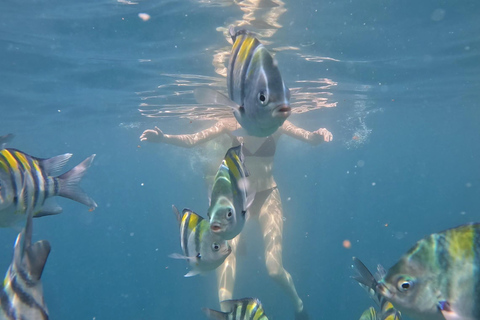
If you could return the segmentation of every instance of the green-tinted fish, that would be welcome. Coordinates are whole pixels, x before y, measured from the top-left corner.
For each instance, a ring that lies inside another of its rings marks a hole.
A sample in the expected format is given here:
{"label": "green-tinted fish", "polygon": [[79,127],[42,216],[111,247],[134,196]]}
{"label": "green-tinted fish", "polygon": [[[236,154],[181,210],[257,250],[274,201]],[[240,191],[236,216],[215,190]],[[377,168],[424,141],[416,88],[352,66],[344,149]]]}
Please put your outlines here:
{"label": "green-tinted fish", "polygon": [[26,226],[18,236],[15,243],[13,261],[8,270],[6,276],[0,289],[0,319],[5,320],[49,320],[48,311],[44,301],[42,284],[40,279],[47,259],[50,251],[50,245],[48,241],[42,240],[37,242],[32,245],[31,241],[32,237],[32,214],[28,214]]}
{"label": "green-tinted fish", "polygon": [[209,319],[216,320],[268,320],[261,303],[258,299],[254,298],[243,298],[245,299],[233,300],[226,300],[221,302],[221,306],[223,310],[230,310],[227,312],[221,312],[206,308],[202,309],[205,313]]}
{"label": "green-tinted fish", "polygon": [[378,313],[376,312],[375,308],[371,307],[369,309],[365,310],[360,319],[363,320],[401,320],[401,314],[393,307],[392,303],[386,300],[382,295],[377,292],[378,278],[383,278],[386,273],[382,266],[379,265],[377,269],[378,271],[376,279],[364,264],[358,259],[354,257],[352,266],[356,272],[356,275],[352,277],[359,282],[361,287],[365,289],[369,295],[375,302],[382,312]]}
{"label": "green-tinted fish", "polygon": [[227,70],[227,83],[229,98],[212,89],[202,88],[195,90],[195,97],[199,103],[210,103],[229,106],[233,108],[235,118],[249,135],[263,137],[271,135],[281,126],[291,113],[291,109],[289,105],[290,93],[284,83],[276,62],[266,48],[250,33],[245,30],[240,30],[236,32],[231,28],[230,33],[234,43],[232,49]]}
{"label": "green-tinted fish", "polygon": [[421,240],[402,257],[399,262],[392,267],[378,285],[377,291],[392,303],[403,314],[417,320],[440,320],[447,319],[480,320],[480,223],[475,223],[461,226],[428,236]]}
{"label": "green-tinted fish", "polygon": [[254,193],[247,194],[247,182],[248,172],[244,164],[243,145],[230,148],[227,152],[217,172],[212,190],[210,204],[208,211],[208,215],[210,219],[210,227],[212,232],[218,235],[224,240],[228,240],[232,239],[238,235],[244,227],[247,209],[254,197]]}
{"label": "green-tinted fish", "polygon": [[183,255],[177,254],[170,255],[170,257],[178,259],[187,259],[192,269],[184,277],[188,277],[207,272],[215,269],[223,263],[227,256],[231,253],[231,249],[226,240],[223,240],[216,235],[210,232],[210,226],[209,222],[197,214],[190,210],[184,209],[181,216],[176,206],[171,206],[174,212],[180,225],[180,238]]}
{"label": "green-tinted fish", "polygon": [[371,307],[369,308],[363,312],[359,320],[379,320],[379,318],[377,318],[377,314],[375,308],[373,307]]}
{"label": "green-tinted fish", "polygon": [[54,196],[62,196],[79,202],[87,206],[92,210],[97,206],[94,200],[87,196],[78,185],[79,182],[90,166],[95,155],[91,156],[69,171],[57,177],[50,176],[54,172],[60,170],[73,154],[66,154],[47,159],[35,158],[21,151],[13,149],[1,149],[0,154],[0,227],[6,227],[11,226],[26,218],[26,214],[31,208],[34,217],[57,214],[61,212],[62,208],[53,203],[53,198],[46,206],[45,201]]}

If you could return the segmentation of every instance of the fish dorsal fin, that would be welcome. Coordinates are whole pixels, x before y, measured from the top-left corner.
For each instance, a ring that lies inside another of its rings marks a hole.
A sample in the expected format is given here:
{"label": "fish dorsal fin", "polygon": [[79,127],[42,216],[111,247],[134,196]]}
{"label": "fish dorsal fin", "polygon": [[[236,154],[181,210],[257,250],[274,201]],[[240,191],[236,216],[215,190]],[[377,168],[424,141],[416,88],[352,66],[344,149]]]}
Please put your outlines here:
{"label": "fish dorsal fin", "polygon": [[51,249],[50,243],[46,240],[40,240],[35,243],[30,247],[26,250],[26,263],[29,271],[32,278],[38,281],[41,277],[47,259]]}
{"label": "fish dorsal fin", "polygon": [[228,313],[226,313],[210,309],[206,308],[202,308],[202,310],[206,315],[209,319],[214,320],[227,320],[228,318]]}
{"label": "fish dorsal fin", "polygon": [[6,144],[10,142],[13,139],[14,135],[12,134],[8,134],[6,135],[0,136],[0,150],[3,150],[6,146]]}
{"label": "fish dorsal fin", "polygon": [[25,227],[18,236],[15,244],[14,255],[14,262],[18,267],[26,269],[32,278],[32,280],[38,281],[41,276],[51,248],[49,242],[45,240],[38,241],[32,245],[31,242],[33,230],[33,212],[31,208],[27,214],[27,221]]}
{"label": "fish dorsal fin", "polygon": [[210,88],[198,88],[194,90],[194,95],[197,102],[201,104],[212,104],[216,105],[227,106],[233,108],[235,112],[240,112],[240,106],[229,98],[223,94],[217,91]]}
{"label": "fish dorsal fin", "polygon": [[36,160],[40,163],[40,165],[43,169],[47,175],[51,176],[60,171],[72,156],[71,152],[65,154],[59,155],[48,159],[34,158]]}

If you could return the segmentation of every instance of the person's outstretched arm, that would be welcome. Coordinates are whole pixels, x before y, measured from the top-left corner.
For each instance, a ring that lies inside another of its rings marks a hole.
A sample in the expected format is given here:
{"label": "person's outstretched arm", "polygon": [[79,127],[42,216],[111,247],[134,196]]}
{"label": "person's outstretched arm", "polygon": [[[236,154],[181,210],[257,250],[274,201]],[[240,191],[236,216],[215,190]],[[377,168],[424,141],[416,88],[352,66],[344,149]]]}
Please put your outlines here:
{"label": "person's outstretched arm", "polygon": [[189,148],[201,143],[206,142],[214,138],[219,136],[223,133],[226,132],[226,128],[222,121],[218,121],[215,125],[209,128],[196,133],[191,134],[175,135],[171,135],[165,134],[157,127],[153,130],[149,129],[144,131],[140,137],[140,141],[145,141],[157,143],[165,143],[182,147]]}
{"label": "person's outstretched arm", "polygon": [[311,132],[296,126],[289,121],[285,121],[280,129],[284,133],[294,138],[302,141],[307,142],[313,145],[317,145],[323,142],[327,142],[332,141],[333,137],[332,133],[327,130],[328,129],[323,128],[319,128],[318,130]]}

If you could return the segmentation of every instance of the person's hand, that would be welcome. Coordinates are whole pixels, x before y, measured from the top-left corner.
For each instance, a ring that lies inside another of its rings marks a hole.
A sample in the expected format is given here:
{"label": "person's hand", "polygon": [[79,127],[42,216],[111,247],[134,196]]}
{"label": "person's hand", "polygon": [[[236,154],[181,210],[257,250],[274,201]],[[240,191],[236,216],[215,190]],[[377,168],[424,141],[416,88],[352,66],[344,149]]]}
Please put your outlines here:
{"label": "person's hand", "polygon": [[141,142],[142,141],[157,142],[157,143],[162,142],[163,138],[164,138],[164,134],[156,125],[154,130],[149,129],[144,131],[140,137]]}
{"label": "person's hand", "polygon": [[328,142],[332,141],[333,137],[332,133],[327,130],[328,129],[323,128],[319,128],[319,129],[313,132],[315,141],[316,140],[320,140],[319,141],[323,138],[323,141]]}

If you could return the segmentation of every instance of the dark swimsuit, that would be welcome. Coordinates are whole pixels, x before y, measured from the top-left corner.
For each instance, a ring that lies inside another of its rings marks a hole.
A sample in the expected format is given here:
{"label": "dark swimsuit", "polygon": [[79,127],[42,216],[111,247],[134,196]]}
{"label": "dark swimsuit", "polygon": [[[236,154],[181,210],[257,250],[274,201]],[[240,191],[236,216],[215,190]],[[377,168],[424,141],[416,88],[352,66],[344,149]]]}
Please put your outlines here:
{"label": "dark swimsuit", "polygon": [[[243,153],[245,157],[274,157],[276,150],[276,144],[275,140],[272,136],[268,136],[258,149],[253,153],[244,146],[243,149]],[[251,207],[255,206],[260,205],[260,207],[264,204],[267,199],[274,189],[278,188],[275,185],[275,187],[257,192],[256,193],[253,201]],[[232,145],[237,145],[241,143],[236,137],[233,141]]]}

